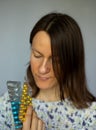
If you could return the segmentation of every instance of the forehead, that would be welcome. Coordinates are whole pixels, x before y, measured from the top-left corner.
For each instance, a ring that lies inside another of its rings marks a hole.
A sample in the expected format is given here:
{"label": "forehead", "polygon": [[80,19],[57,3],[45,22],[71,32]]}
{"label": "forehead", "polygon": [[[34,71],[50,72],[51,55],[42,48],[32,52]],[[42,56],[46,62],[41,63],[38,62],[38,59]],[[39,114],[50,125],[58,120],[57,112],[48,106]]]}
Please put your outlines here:
{"label": "forehead", "polygon": [[32,43],[32,48],[42,53],[42,54],[46,54],[51,55],[51,42],[50,37],[47,32],[43,31],[39,31],[34,37]]}

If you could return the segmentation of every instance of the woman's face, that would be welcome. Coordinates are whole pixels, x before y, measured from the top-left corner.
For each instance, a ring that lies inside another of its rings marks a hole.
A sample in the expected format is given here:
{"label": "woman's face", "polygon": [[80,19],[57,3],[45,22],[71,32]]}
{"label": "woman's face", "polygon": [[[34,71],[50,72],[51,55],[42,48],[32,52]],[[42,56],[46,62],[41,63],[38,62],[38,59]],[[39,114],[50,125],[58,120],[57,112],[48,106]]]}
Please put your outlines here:
{"label": "woman's face", "polygon": [[42,90],[43,89],[49,89],[58,87],[58,83],[53,71],[52,62],[51,44],[50,41],[51,43],[49,35],[44,31],[40,31],[34,36],[32,44],[32,50],[30,60],[31,66],[31,70],[36,84],[38,88]]}

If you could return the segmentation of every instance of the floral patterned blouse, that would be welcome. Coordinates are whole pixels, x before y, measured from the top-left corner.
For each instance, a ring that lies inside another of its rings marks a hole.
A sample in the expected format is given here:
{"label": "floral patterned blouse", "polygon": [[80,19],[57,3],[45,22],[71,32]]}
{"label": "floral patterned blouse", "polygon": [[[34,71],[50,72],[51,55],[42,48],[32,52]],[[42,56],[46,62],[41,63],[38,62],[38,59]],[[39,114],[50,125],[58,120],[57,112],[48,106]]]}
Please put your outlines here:
{"label": "floral patterned blouse", "polygon": [[[50,102],[46,102],[38,100],[34,98],[33,98],[32,102],[33,106],[33,108],[36,112],[39,118],[43,120],[44,121],[46,126],[46,130],[96,130],[96,102],[93,102],[91,106],[89,108],[85,109],[77,109],[72,103],[69,99],[65,99],[65,101]],[[14,125],[14,123],[11,109],[11,105],[10,105],[8,93],[5,93],[0,99],[0,130],[15,130]]]}

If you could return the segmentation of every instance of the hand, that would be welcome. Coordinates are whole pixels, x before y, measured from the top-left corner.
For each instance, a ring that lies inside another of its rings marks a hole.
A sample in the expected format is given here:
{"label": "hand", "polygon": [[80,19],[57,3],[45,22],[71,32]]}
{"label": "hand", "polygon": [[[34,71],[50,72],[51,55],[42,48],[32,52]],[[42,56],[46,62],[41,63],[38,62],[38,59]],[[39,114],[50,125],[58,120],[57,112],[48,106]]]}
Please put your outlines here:
{"label": "hand", "polygon": [[32,110],[32,106],[29,106],[26,113],[25,120],[23,123],[23,129],[21,130],[45,130],[45,126],[43,121],[37,117],[36,113]]}

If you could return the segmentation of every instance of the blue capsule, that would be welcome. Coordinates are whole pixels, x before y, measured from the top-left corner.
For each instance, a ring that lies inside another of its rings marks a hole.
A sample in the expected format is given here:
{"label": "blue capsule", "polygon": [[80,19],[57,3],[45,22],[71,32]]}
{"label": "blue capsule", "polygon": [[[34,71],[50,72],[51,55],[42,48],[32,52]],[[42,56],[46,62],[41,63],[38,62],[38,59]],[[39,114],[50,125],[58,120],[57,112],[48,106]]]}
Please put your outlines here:
{"label": "blue capsule", "polygon": [[18,111],[13,111],[13,115],[17,115],[18,113]]}
{"label": "blue capsule", "polygon": [[14,127],[17,128],[15,129],[22,128],[22,124]]}
{"label": "blue capsule", "polygon": [[21,124],[21,122],[22,121],[19,120],[15,121],[15,124]]}
{"label": "blue capsule", "polygon": [[18,116],[14,116],[14,119],[18,119]]}

